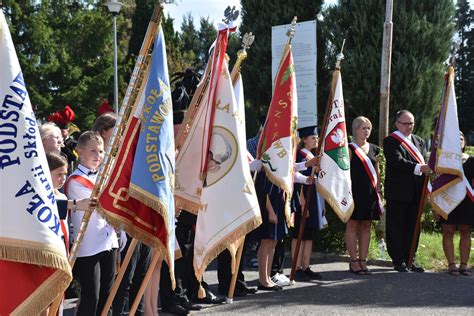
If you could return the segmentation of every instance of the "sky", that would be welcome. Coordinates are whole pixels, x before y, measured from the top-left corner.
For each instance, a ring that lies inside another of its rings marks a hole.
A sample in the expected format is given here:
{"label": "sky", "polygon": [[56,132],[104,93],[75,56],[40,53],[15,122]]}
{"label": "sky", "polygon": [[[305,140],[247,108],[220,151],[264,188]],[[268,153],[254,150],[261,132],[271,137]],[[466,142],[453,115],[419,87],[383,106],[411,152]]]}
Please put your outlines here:
{"label": "sky", "polygon": [[[180,28],[183,16],[189,12],[192,14],[196,28],[199,28],[199,21],[201,17],[207,18],[216,25],[216,23],[222,20],[224,11],[227,6],[234,6],[240,11],[240,0],[225,0],[227,1],[219,0],[176,0],[174,4],[167,4],[165,7],[165,14],[169,13],[171,17],[175,19],[174,24],[175,31],[180,30]],[[325,0],[325,4],[329,5],[337,3],[337,0]],[[474,0],[470,0],[471,6],[474,10]],[[240,17],[237,21],[237,25],[241,22]]]}

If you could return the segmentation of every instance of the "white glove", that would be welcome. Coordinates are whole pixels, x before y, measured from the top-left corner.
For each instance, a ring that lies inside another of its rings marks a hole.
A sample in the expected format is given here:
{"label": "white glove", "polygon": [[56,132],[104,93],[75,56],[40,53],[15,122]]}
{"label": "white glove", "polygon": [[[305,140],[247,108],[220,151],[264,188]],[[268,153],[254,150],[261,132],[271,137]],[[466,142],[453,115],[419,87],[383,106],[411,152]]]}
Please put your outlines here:
{"label": "white glove", "polygon": [[294,175],[294,182],[297,183],[303,184],[307,184],[308,178],[308,177],[304,175],[299,172],[295,172]]}
{"label": "white glove", "polygon": [[260,171],[262,167],[262,162],[260,160],[256,159],[251,162],[250,161],[249,168],[250,166],[250,171],[254,172],[256,171]]}
{"label": "white glove", "polygon": [[119,241],[119,251],[122,252],[125,247],[127,243],[127,237],[125,232],[123,231],[121,231]]}

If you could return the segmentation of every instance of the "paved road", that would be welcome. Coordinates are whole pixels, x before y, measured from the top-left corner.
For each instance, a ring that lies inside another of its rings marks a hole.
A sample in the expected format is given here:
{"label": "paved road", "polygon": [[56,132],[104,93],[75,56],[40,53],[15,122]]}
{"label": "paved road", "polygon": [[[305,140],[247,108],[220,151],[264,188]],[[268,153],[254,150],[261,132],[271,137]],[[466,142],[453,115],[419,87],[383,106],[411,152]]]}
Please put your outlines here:
{"label": "paved road", "polygon": [[[405,315],[409,314],[440,315],[474,315],[474,277],[452,276],[445,273],[428,272],[424,273],[400,273],[393,271],[390,267],[369,265],[374,274],[367,276],[359,276],[349,273],[347,262],[335,262],[313,265],[313,270],[320,271],[323,276],[324,280],[307,283],[298,283],[279,292],[259,292],[253,295],[235,299],[234,304],[226,304],[218,306],[210,306],[194,314],[239,315],[315,315],[319,314],[330,315],[343,315],[347,314],[368,315]],[[211,285],[211,289],[216,289],[217,278],[212,266],[210,271],[206,272],[205,279]],[[250,284],[255,286],[258,275],[256,271],[249,271],[244,273]],[[290,271],[287,268],[284,272],[288,275]]]}

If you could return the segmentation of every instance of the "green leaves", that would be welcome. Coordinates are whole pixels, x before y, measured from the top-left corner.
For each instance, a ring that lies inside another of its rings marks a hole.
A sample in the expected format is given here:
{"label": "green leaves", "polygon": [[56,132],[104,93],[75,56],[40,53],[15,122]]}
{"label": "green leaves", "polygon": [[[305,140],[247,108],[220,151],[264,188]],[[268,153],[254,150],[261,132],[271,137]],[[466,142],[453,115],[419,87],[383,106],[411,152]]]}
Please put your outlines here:
{"label": "green leaves", "polygon": [[294,66],[295,65],[291,64],[285,69],[285,72],[284,72],[280,82],[280,86],[282,85],[291,77],[294,72]]}
{"label": "green leaves", "polygon": [[[399,109],[408,109],[414,113],[416,120],[415,133],[429,137],[433,119],[440,104],[444,72],[446,68],[443,63],[447,60],[453,36],[453,20],[454,8],[451,0],[432,1],[428,0],[414,0],[394,1],[393,18],[393,32],[390,101],[390,110],[391,118]],[[329,69],[333,69],[337,54],[343,39],[347,39],[344,50],[345,59],[341,68],[347,117],[349,122],[359,115],[367,116],[373,123],[372,141],[376,142],[378,131],[380,92],[380,76],[383,28],[385,17],[385,1],[363,0],[355,1],[341,0],[338,5],[326,10],[323,23],[319,25],[323,28],[323,36],[328,39],[328,53]],[[394,129],[391,120],[390,130]]]}

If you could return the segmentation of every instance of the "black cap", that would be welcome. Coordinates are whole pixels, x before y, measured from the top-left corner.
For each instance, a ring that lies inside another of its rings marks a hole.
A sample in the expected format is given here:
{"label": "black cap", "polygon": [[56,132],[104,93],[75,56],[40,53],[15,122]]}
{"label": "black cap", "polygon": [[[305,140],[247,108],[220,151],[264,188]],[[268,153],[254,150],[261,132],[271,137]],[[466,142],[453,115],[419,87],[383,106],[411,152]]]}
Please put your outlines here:
{"label": "black cap", "polygon": [[317,126],[310,126],[306,127],[298,129],[299,136],[300,138],[315,135],[317,136],[318,134],[317,130]]}

